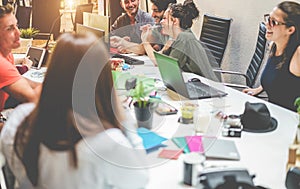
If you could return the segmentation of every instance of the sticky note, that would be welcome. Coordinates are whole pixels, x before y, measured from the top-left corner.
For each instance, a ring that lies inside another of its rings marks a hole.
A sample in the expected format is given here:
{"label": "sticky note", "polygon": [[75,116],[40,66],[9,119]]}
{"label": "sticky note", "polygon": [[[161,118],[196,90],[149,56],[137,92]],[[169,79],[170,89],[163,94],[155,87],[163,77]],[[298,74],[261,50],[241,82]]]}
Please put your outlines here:
{"label": "sticky note", "polygon": [[178,159],[179,155],[183,152],[180,148],[180,150],[172,150],[164,149],[159,153],[158,157],[163,158],[172,159],[176,159],[174,160]]}
{"label": "sticky note", "polygon": [[187,145],[185,137],[176,137],[172,138],[172,140],[179,148],[183,150],[184,153],[188,153],[190,152],[189,149],[188,145]]}
{"label": "sticky note", "polygon": [[159,135],[153,132],[148,129],[141,127],[137,129],[137,131],[138,135],[142,138],[144,147],[147,150],[156,147],[161,146],[163,141],[167,140],[166,138],[162,137]]}
{"label": "sticky note", "polygon": [[202,142],[202,137],[200,136],[187,136],[185,137],[186,141],[186,142],[188,145],[190,152],[198,152],[203,153],[204,151],[203,145]]}

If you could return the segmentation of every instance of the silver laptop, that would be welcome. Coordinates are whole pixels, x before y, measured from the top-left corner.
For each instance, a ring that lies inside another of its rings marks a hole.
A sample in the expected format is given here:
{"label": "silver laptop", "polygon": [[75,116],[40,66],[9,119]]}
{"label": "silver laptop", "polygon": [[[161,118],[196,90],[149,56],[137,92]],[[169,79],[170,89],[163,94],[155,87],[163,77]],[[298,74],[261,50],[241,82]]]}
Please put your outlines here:
{"label": "silver laptop", "polygon": [[202,142],[204,149],[205,156],[210,159],[214,159],[233,160],[240,160],[240,155],[237,149],[234,141],[228,140],[218,139],[211,137],[202,137]]}
{"label": "silver laptop", "polygon": [[182,74],[182,70],[181,70],[177,59],[171,57],[154,51],[155,58],[158,65],[161,76],[165,86],[170,89],[183,96],[190,99],[199,99],[217,97],[222,97],[227,95],[228,94],[224,92],[214,88],[205,84],[200,81],[196,81],[190,82],[185,83]]}

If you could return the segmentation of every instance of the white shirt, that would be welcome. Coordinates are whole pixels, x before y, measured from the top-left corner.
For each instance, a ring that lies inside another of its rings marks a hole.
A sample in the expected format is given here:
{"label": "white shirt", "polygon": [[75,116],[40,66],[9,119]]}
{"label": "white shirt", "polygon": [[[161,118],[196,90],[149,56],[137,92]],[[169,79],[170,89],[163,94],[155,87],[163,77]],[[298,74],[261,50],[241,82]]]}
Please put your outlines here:
{"label": "white shirt", "polygon": [[[119,129],[113,128],[97,134],[91,137],[83,138],[76,146],[78,161],[78,168],[76,169],[70,166],[70,157],[68,151],[53,151],[42,144],[40,145],[39,170],[39,179],[37,188],[48,189],[53,189],[57,188],[70,189],[82,188],[93,189],[120,188],[125,189],[144,188],[148,181],[148,170],[144,167],[145,151],[141,149],[134,149],[128,140]],[[16,131],[19,125],[30,112],[34,109],[35,105],[30,103],[19,106],[12,112],[1,133],[1,143],[2,151],[5,156],[10,167],[20,185],[20,188],[33,188],[30,183],[25,173],[24,166],[17,157],[13,149],[13,144]]]}

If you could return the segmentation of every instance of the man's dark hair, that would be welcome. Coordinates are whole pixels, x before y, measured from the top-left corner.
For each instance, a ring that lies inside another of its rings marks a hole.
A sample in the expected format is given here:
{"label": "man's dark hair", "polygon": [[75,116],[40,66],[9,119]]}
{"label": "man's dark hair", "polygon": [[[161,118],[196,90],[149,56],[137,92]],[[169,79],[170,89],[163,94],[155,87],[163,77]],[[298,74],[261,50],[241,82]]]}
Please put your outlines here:
{"label": "man's dark hair", "polygon": [[8,14],[12,13],[14,9],[13,8],[10,4],[8,4],[4,6],[0,6],[0,18],[1,18]]}
{"label": "man's dark hair", "polygon": [[167,9],[169,4],[172,3],[177,3],[177,0],[151,0],[152,3],[156,6],[157,6],[159,12],[164,11]]}

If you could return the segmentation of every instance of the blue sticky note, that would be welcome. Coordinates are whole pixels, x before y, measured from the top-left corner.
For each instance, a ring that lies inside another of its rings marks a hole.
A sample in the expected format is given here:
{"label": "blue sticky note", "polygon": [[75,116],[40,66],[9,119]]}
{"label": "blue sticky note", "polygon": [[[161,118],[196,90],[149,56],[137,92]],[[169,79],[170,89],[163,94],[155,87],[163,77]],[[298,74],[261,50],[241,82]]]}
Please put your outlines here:
{"label": "blue sticky note", "polygon": [[162,137],[159,135],[153,132],[146,128],[141,127],[137,129],[137,131],[138,135],[142,138],[144,147],[147,150],[157,147],[163,146],[162,143],[163,141],[167,140],[166,138]]}

